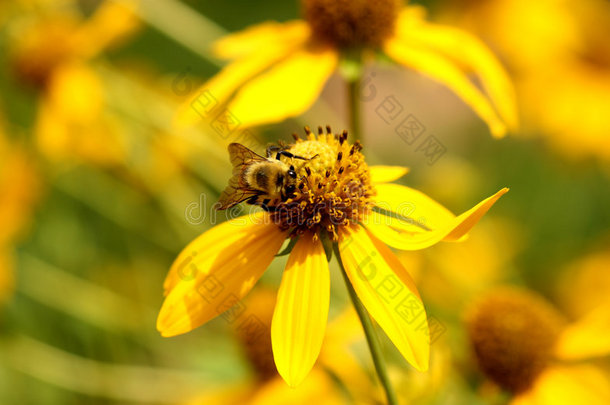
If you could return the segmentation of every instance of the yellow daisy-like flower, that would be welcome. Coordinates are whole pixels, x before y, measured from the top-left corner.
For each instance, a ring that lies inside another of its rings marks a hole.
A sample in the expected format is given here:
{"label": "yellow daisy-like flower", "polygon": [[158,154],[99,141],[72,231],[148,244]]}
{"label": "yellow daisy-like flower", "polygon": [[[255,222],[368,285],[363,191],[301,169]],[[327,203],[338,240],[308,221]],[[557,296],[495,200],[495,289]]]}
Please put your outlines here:
{"label": "yellow daisy-like flower", "polygon": [[[476,38],[459,29],[425,22],[425,10],[417,6],[404,6],[400,0],[369,1],[365,0],[302,0],[303,19],[284,23],[267,22],[227,36],[214,44],[213,49],[216,56],[233,61],[226,68],[202,86],[201,91],[184,106],[178,115],[178,123],[184,125],[194,124],[215,109],[214,116],[225,105],[227,113],[243,127],[276,122],[299,115],[308,109],[318,97],[328,79],[342,62],[357,55],[357,59],[368,60],[380,52],[399,64],[419,72],[449,87],[487,123],[493,135],[499,137],[517,126],[517,115],[512,87],[501,65],[490,51]],[[471,72],[475,74],[485,90],[481,91],[468,77]]]}
{"label": "yellow daisy-like flower", "polygon": [[[328,262],[323,241],[328,237],[335,245],[335,251],[359,299],[406,359],[420,371],[428,368],[429,338],[424,308],[416,288],[408,273],[386,244],[399,249],[422,249],[443,240],[457,240],[464,236],[507,189],[503,189],[457,217],[442,206],[420,192],[404,186],[388,183],[406,173],[406,169],[394,167],[367,167],[359,144],[349,145],[346,132],[337,136],[320,128],[318,137],[308,130],[306,140],[295,136],[296,142],[284,151],[308,160],[293,159],[297,184],[294,194],[285,201],[266,201],[266,211],[234,219],[206,231],[183,250],[172,266],[164,285],[166,296],[156,326],[163,336],[173,336],[190,331],[238,304],[263,274],[288,237],[295,242],[284,271],[271,326],[273,353],[278,372],[290,385],[296,386],[304,379],[316,361],[322,345],[329,307],[330,283]],[[234,168],[240,177],[243,167],[238,163]],[[254,191],[245,188],[244,197]],[[236,315],[234,307],[227,317]]]}
{"label": "yellow daisy-like flower", "polygon": [[491,291],[479,299],[472,308],[467,318],[468,331],[479,366],[486,375],[502,388],[513,394],[512,405],[555,405],[568,403],[605,404],[610,402],[610,382],[606,372],[589,360],[596,357],[607,356],[610,350],[608,330],[610,307],[600,307],[586,318],[595,318],[595,322],[585,318],[569,325],[558,311],[541,297],[526,290],[515,288],[504,288]]}
{"label": "yellow daisy-like flower", "polygon": [[53,6],[40,15],[24,15],[26,23],[15,27],[16,36],[11,58],[12,69],[20,82],[40,91],[40,100],[35,128],[36,139],[39,149],[50,159],[65,159],[75,158],[100,164],[116,164],[124,159],[127,147],[121,135],[119,122],[108,116],[106,94],[101,78],[88,62],[107,48],[123,40],[134,32],[139,24],[135,16],[135,2],[127,1],[123,2],[105,1],[100,4],[92,15],[86,19],[76,12],[78,6],[69,2],[63,7]]}
{"label": "yellow daisy-like flower", "polygon": [[557,150],[570,158],[581,159],[593,156],[610,162],[610,122],[607,118],[610,112],[610,4],[604,0],[585,0],[574,2],[555,1],[494,0],[490,1],[461,3],[458,10],[465,27],[488,39],[490,43],[507,62],[515,85],[522,118],[528,134],[535,130],[540,131]]}
{"label": "yellow daisy-like flower", "polygon": [[275,290],[263,287],[255,290],[243,301],[247,314],[243,318],[252,320],[246,328],[239,322],[232,323],[239,343],[251,365],[254,373],[253,379],[214,390],[188,402],[189,405],[234,405],[261,405],[265,404],[290,405],[310,404],[315,401],[328,405],[345,404],[345,395],[337,379],[349,389],[351,396],[359,396],[361,392],[378,393],[367,374],[349,349],[349,344],[362,338],[359,321],[353,309],[344,312],[329,322],[323,347],[320,353],[318,363],[312,370],[306,381],[297,388],[287,386],[277,373],[273,358],[270,329],[276,297]]}
{"label": "yellow daisy-like flower", "polygon": [[41,192],[41,183],[37,167],[32,157],[23,146],[8,139],[3,130],[0,116],[0,191],[0,241],[0,303],[3,303],[7,296],[11,294],[14,284],[13,271],[14,267],[13,252],[16,243],[31,221],[32,212]]}

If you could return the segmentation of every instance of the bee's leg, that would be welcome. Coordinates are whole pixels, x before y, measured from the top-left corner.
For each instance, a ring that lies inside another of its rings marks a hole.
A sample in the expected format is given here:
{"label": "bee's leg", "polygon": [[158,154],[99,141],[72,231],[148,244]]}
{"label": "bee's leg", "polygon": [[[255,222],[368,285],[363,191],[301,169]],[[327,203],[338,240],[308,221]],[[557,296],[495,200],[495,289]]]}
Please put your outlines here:
{"label": "bee's leg", "polygon": [[258,203],[258,195],[254,195],[246,200],[246,203],[253,205],[257,205]]}
{"label": "bee's leg", "polygon": [[275,205],[270,207],[268,204],[269,204],[271,200],[269,199],[264,199],[260,205],[262,209],[268,212],[274,212],[276,209]]}
{"label": "bee's leg", "polygon": [[289,152],[284,150],[280,150],[276,155],[276,159],[279,160],[281,156],[284,156],[289,158],[305,160],[309,160],[313,159],[319,155],[317,154],[311,158],[307,158],[295,155]]}
{"label": "bee's leg", "polygon": [[[272,156],[275,152],[283,150],[282,149],[282,147],[277,145],[269,145],[266,150],[266,157],[268,158]],[[276,157],[277,159],[277,156]],[[279,158],[278,159],[279,161]]]}

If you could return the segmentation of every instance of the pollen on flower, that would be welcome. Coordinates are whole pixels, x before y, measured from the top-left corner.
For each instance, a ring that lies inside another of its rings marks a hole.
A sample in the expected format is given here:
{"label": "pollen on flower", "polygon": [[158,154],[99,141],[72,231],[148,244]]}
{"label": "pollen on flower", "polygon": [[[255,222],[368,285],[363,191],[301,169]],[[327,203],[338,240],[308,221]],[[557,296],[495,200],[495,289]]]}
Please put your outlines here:
{"label": "pollen on flower", "polygon": [[310,231],[316,236],[322,230],[326,230],[334,241],[338,239],[337,228],[359,221],[373,206],[371,198],[375,193],[370,181],[370,174],[359,143],[351,144],[347,142],[347,131],[335,136],[328,126],[325,133],[320,127],[316,136],[307,127],[305,140],[295,135],[296,142],[287,150],[293,154],[310,160],[293,160],[298,179],[297,190],[294,197],[273,207],[270,218],[283,229],[290,229],[292,237]]}
{"label": "pollen on flower", "polygon": [[363,0],[302,0],[302,8],[304,17],[308,22],[314,33],[319,39],[343,48],[369,46],[379,46],[393,31],[396,18],[402,2],[398,0],[379,0],[375,1]]}
{"label": "pollen on flower", "polygon": [[470,340],[481,370],[492,380],[504,389],[514,393],[522,392],[530,388],[535,379],[551,359],[551,352],[564,323],[562,316],[546,301],[533,293],[514,288],[495,290],[484,296],[473,305],[467,317],[467,326]]}

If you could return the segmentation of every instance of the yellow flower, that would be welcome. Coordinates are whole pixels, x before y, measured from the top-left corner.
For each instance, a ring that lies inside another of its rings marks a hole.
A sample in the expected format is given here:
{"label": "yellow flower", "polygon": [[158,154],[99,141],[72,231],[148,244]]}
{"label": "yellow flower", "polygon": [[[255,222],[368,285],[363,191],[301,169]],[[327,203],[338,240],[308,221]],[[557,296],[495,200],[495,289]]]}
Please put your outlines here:
{"label": "yellow flower", "polygon": [[[405,169],[394,167],[367,167],[358,143],[351,145],[347,142],[347,132],[337,136],[320,128],[317,137],[308,130],[305,141],[295,135],[296,142],[286,151],[309,160],[294,160],[298,186],[292,198],[282,202],[267,202],[266,211],[244,216],[216,226],[202,234],[182,251],[172,266],[164,284],[166,295],[156,326],[163,336],[173,336],[190,331],[229,309],[248,293],[267,268],[287,238],[295,242],[284,271],[271,326],[273,353],[279,374],[292,386],[298,385],[306,376],[314,364],[322,346],[329,305],[330,283],[328,263],[323,240],[327,238],[338,244],[337,249],[348,277],[362,303],[410,364],[421,371],[428,368],[429,340],[424,308],[415,286],[408,273],[385,243],[399,249],[415,250],[425,248],[443,240],[460,240],[507,189],[503,189],[457,217],[442,206],[420,192],[407,187],[388,183],[405,174]],[[233,307],[228,316],[236,315]],[[241,169],[238,161],[235,170]]]}
{"label": "yellow flower", "polygon": [[0,191],[0,240],[0,302],[10,294],[13,286],[13,269],[14,265],[12,255],[15,242],[19,239],[20,235],[30,222],[31,213],[40,193],[40,181],[37,170],[30,157],[23,147],[7,139],[0,127]]}
{"label": "yellow flower", "polygon": [[27,15],[22,18],[29,23],[15,26],[19,33],[15,40],[16,44],[12,52],[13,70],[20,81],[40,91],[40,99],[35,129],[35,133],[39,149],[50,159],[75,158],[102,164],[111,164],[120,161],[125,153],[126,146],[121,138],[118,122],[107,115],[104,86],[101,79],[88,62],[106,48],[120,41],[133,32],[137,26],[132,3],[124,2],[104,1],[87,20],[69,8],[54,8],[41,15]]}
{"label": "yellow flower", "polygon": [[602,239],[602,244],[606,250],[595,252],[580,258],[573,262],[568,264],[562,271],[558,289],[559,301],[563,310],[572,318],[581,318],[596,308],[603,305],[610,304],[610,271],[610,250],[608,250],[608,244]]}
{"label": "yellow flower", "polygon": [[[226,106],[227,120],[232,120],[244,127],[275,122],[299,115],[308,109],[318,97],[326,82],[340,64],[345,63],[356,54],[356,58],[371,59],[381,52],[400,65],[414,70],[449,87],[487,123],[493,135],[499,137],[517,126],[517,117],[512,87],[502,67],[490,51],[476,38],[459,29],[425,22],[425,11],[417,6],[403,6],[400,0],[385,0],[372,2],[364,0],[302,0],[304,19],[283,23],[267,22],[230,35],[218,41],[213,47],[215,56],[233,61],[218,74],[202,86],[201,90],[178,112],[177,123],[189,126],[199,121],[202,116],[215,115]],[[485,90],[481,91],[468,77],[471,72],[475,74]]]}
{"label": "yellow flower", "polygon": [[[610,264],[610,253],[607,249],[587,255],[568,265],[559,283],[558,293],[563,311],[576,321],[566,330],[562,339],[558,344],[558,348],[565,358],[594,357],[600,357],[610,353],[610,275],[608,271]],[[608,245],[604,240],[602,245]]]}
{"label": "yellow flower", "polygon": [[364,389],[370,395],[376,391],[369,377],[358,363],[348,346],[358,338],[362,339],[361,326],[354,310],[346,311],[330,321],[318,362],[305,382],[295,389],[286,385],[276,371],[273,359],[270,328],[276,296],[272,289],[261,286],[243,301],[244,313],[240,318],[248,321],[232,323],[238,341],[254,371],[254,375],[251,381],[242,382],[213,390],[189,402],[190,405],[211,405],[215,404],[232,405],[262,405],[266,404],[289,405],[309,404],[315,401],[324,404],[345,404],[345,395],[336,379],[349,390],[351,395],[359,396]]}
{"label": "yellow flower", "polygon": [[[596,333],[582,326],[580,322],[568,324],[557,310],[542,298],[532,292],[516,288],[504,288],[491,291],[476,302],[467,317],[468,331],[479,366],[486,375],[502,388],[513,394],[512,405],[547,405],[571,403],[606,404],[610,402],[610,383],[608,373],[587,359],[597,356],[607,356],[610,351],[608,328],[610,316],[610,306],[600,307],[596,316],[598,320]],[[593,353],[587,348],[601,341],[605,341],[605,350]]]}
{"label": "yellow flower", "polygon": [[413,252],[401,252],[398,256],[405,268],[408,268],[420,291],[426,298],[428,304],[450,311],[460,307],[466,301],[492,286],[508,279],[512,275],[510,271],[512,261],[519,248],[517,241],[522,240],[514,223],[496,218],[487,217],[484,221],[478,224],[476,229],[471,232],[468,239],[462,243],[456,244],[439,244],[423,251]]}
{"label": "yellow flower", "polygon": [[533,2],[525,0],[491,0],[483,2],[469,2],[469,6],[460,8],[465,26],[489,40],[507,62],[516,86],[518,100],[527,134],[534,130],[541,131],[551,144],[568,157],[580,158],[596,156],[606,161],[610,161],[610,120],[606,119],[610,111],[610,48],[608,38],[610,34],[610,4],[604,0],[586,0],[571,2],[548,0]]}

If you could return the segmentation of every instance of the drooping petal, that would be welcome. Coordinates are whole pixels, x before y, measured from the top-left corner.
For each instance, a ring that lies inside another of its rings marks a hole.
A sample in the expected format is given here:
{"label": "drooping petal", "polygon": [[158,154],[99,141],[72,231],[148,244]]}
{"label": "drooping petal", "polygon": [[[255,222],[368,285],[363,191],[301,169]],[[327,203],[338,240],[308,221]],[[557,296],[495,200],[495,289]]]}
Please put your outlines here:
{"label": "drooping petal", "polygon": [[477,115],[487,123],[492,134],[496,137],[503,137],[507,131],[507,126],[499,117],[490,102],[478,88],[470,81],[465,73],[461,71],[455,63],[441,54],[414,46],[396,37],[392,37],[385,41],[383,48],[386,54],[395,61],[407,67],[415,70],[447,86],[461,98],[466,104],[470,106]]}
{"label": "drooping petal", "polygon": [[235,115],[231,109],[227,109],[227,103],[239,88],[255,77],[259,75],[271,66],[285,58],[304,44],[307,38],[299,38],[292,41],[280,41],[270,42],[256,52],[234,61],[224,68],[217,74],[194,92],[194,96],[180,107],[174,119],[174,125],[178,128],[184,128],[197,124],[203,120],[211,122],[224,114],[233,120],[241,121],[240,117]]}
{"label": "drooping petal", "polygon": [[[164,286],[168,294],[158,316],[157,328],[164,337],[185,333],[203,324],[237,304],[241,298],[245,296],[262,275],[278,251],[286,237],[286,233],[282,231],[272,222],[265,220],[265,213],[241,217],[214,227],[197,238],[184,249],[173,264]],[[236,316],[237,313],[229,313],[229,317]]]}
{"label": "drooping petal", "polygon": [[[416,235],[425,233],[429,231],[418,223],[409,219],[398,218],[371,210],[362,220],[361,223],[368,229],[372,231],[382,240],[386,238],[393,238],[396,232],[400,232],[402,237],[407,237],[407,235],[411,235],[414,237],[418,237]],[[378,234],[388,233],[388,236],[382,236]]]}
{"label": "drooping petal", "polygon": [[412,7],[406,7],[398,18],[396,25],[396,36],[409,45],[439,53],[453,61],[464,69],[466,73],[472,72],[480,78],[482,84],[501,117],[508,125],[509,129],[515,129],[518,125],[515,91],[506,72],[498,60],[488,47],[479,39],[467,32],[458,28],[428,23],[422,18],[417,18],[410,9]]}
{"label": "drooping petal", "polygon": [[607,356],[610,352],[610,305],[602,305],[583,318],[565,328],[559,338],[556,348],[556,355],[561,358],[567,360],[580,360],[595,357]]}
{"label": "drooping petal", "polygon": [[223,59],[232,59],[245,57],[257,52],[271,44],[283,43],[287,44],[298,43],[308,38],[311,33],[309,26],[305,21],[298,20],[280,23],[274,21],[270,21],[255,25],[238,32],[227,35],[214,43],[212,51],[216,57]]}
{"label": "drooping petal", "polygon": [[375,187],[377,194],[374,198],[376,206],[384,210],[389,211],[422,224],[429,229],[435,229],[450,221],[456,217],[446,208],[420,191],[406,186],[394,184],[382,184]]}
{"label": "drooping petal", "polygon": [[455,216],[452,212],[420,191],[413,188],[397,184],[380,184],[375,187],[377,194],[375,197],[375,205],[384,210],[393,212],[401,217],[408,218],[417,223],[429,229],[435,229],[452,220]]}
{"label": "drooping petal", "polygon": [[466,212],[443,223],[436,222],[434,228],[430,227],[430,231],[419,232],[415,232],[406,228],[402,228],[387,223],[388,220],[371,220],[372,216],[367,217],[367,221],[362,224],[377,237],[387,244],[395,248],[405,250],[419,250],[433,245],[443,240],[458,240],[467,234],[470,230],[501,196],[509,190],[504,188],[492,196],[484,200]]}
{"label": "drooping petal", "polygon": [[409,169],[405,167],[399,166],[390,166],[379,165],[375,166],[369,166],[371,181],[374,184],[388,183],[396,180],[408,173]]}
{"label": "drooping petal", "polygon": [[407,272],[394,255],[387,247],[358,224],[344,230],[339,244],[340,254],[347,274],[359,298],[370,314],[381,327],[408,362],[421,371],[428,369],[430,344],[428,325],[424,308],[414,283]]}
{"label": "drooping petal", "polygon": [[316,47],[311,45],[296,51],[244,86],[240,90],[227,107],[240,123],[245,127],[281,121],[289,117],[297,116],[307,110],[317,99],[325,84],[336,68],[338,61],[338,53],[331,47]]}
{"label": "drooping petal", "polygon": [[550,366],[538,376],[532,388],[511,400],[511,405],[545,405],[568,404],[581,404],[604,405],[610,403],[610,381],[602,369],[589,365],[572,365],[568,366]]}
{"label": "drooping petal", "polygon": [[300,384],[308,374],[313,366],[320,352],[325,331],[329,307],[330,287],[330,281],[327,258],[320,240],[314,242],[309,235],[300,238],[291,253],[282,278],[272,322],[271,335],[274,358],[279,373],[290,386],[294,387]]}

